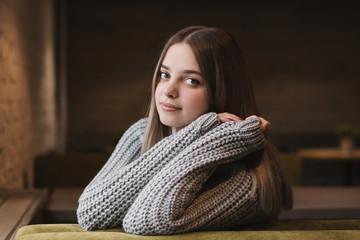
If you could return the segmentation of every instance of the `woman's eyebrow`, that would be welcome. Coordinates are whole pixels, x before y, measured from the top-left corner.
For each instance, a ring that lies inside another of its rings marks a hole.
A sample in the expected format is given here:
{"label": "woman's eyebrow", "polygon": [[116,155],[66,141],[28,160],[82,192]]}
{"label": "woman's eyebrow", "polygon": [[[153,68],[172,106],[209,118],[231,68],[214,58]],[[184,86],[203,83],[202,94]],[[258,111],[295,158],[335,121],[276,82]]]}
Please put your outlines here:
{"label": "woman's eyebrow", "polygon": [[161,64],[161,68],[164,68],[168,70],[171,69],[169,67],[163,64]]}
{"label": "woman's eyebrow", "polygon": [[183,72],[186,74],[196,74],[200,76],[202,76],[201,72],[200,72],[193,70],[184,70]]}
{"label": "woman's eyebrow", "polygon": [[[202,76],[201,72],[193,70],[184,70],[183,73],[188,74],[196,74],[200,76]],[[167,69],[165,70],[169,70],[171,69],[167,66],[163,64],[162,63],[161,68]]]}

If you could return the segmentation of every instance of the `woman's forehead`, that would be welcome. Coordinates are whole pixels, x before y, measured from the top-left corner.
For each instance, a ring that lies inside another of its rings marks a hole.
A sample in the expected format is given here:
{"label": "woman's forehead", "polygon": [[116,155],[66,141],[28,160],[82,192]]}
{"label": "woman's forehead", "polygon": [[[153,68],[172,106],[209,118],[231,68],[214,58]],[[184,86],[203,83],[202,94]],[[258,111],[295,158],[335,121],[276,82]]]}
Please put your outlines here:
{"label": "woman's forehead", "polygon": [[200,69],[194,54],[190,46],[186,43],[177,43],[173,45],[167,50],[161,65],[166,67],[170,70],[190,70],[198,72],[200,72]]}

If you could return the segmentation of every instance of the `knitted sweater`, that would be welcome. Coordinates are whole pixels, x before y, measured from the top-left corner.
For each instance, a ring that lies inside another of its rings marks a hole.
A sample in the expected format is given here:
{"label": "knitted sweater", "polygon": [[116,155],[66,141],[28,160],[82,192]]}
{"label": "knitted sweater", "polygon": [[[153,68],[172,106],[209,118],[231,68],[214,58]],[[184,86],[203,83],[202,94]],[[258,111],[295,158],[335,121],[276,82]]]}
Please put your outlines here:
{"label": "knitted sweater", "polygon": [[79,199],[79,205],[77,211],[78,223],[86,230],[93,230],[120,227],[124,227],[125,231],[129,233],[145,235],[170,234],[204,230],[220,230],[258,221],[265,217],[261,208],[257,193],[251,194],[253,183],[252,176],[241,160],[245,156],[264,147],[265,141],[258,121],[254,118],[239,122],[231,122],[221,123],[216,113],[206,113],[175,134],[165,137],[144,154],[140,154],[143,137],[147,119],[142,119],[135,123],[125,132],[108,161],[86,188]]}

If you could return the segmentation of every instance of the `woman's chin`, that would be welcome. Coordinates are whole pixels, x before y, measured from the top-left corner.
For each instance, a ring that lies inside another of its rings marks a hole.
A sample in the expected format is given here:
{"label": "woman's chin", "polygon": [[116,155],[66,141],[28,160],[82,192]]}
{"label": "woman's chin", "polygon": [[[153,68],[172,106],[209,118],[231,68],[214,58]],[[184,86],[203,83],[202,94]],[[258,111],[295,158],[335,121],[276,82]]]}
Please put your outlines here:
{"label": "woman's chin", "polygon": [[162,118],[164,119],[160,118],[161,123],[166,126],[171,127],[175,127],[177,129],[181,129],[184,125],[176,119]]}

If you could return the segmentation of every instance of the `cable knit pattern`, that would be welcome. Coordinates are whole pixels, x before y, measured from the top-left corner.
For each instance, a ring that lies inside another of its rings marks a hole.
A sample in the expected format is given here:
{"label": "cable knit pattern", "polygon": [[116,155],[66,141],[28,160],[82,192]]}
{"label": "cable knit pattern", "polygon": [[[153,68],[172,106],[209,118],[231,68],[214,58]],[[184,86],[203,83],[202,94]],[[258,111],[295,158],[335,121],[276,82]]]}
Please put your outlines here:
{"label": "cable knit pattern", "polygon": [[141,235],[171,234],[210,229],[223,229],[260,220],[263,215],[257,195],[251,197],[252,178],[249,172],[239,160],[245,156],[264,147],[265,143],[258,121],[253,117],[245,121],[221,123],[218,119],[216,113],[209,113],[203,115],[175,134],[161,140],[157,144],[144,154],[140,156],[141,143],[147,119],[143,119],[132,125],[120,140],[114,152],[106,164],[85,189],[79,200],[79,206],[77,212],[79,224],[86,230],[92,230],[110,228],[123,226],[127,232]]}

